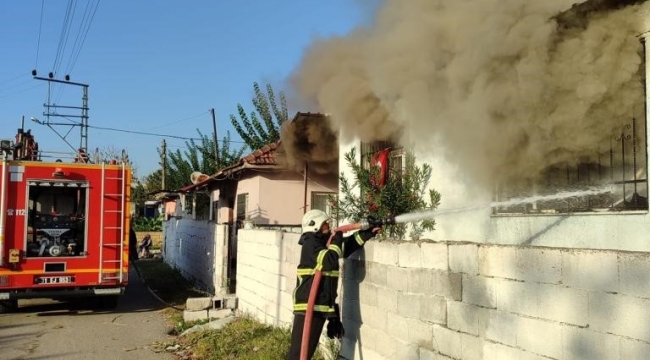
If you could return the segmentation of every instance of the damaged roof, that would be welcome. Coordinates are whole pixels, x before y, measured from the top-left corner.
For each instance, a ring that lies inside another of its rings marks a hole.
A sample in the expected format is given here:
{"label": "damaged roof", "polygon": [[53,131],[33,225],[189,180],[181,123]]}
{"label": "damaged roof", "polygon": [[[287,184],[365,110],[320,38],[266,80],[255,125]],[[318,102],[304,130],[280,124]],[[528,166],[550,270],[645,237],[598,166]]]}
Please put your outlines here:
{"label": "damaged roof", "polygon": [[179,192],[189,192],[206,186],[215,181],[224,179],[224,177],[241,171],[246,169],[263,167],[276,168],[279,166],[278,155],[278,149],[281,145],[281,140],[268,144],[243,157],[236,163],[221,169],[215,174],[204,181],[189,185],[179,189]]}

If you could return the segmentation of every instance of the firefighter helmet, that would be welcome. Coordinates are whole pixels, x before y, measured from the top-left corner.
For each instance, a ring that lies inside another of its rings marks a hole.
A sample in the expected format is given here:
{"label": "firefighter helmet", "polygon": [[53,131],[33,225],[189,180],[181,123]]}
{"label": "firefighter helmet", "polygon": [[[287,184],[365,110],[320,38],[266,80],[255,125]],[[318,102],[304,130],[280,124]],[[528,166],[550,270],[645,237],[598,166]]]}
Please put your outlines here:
{"label": "firefighter helmet", "polygon": [[324,223],[330,220],[329,216],[324,212],[320,210],[310,210],[303,215],[301,224],[303,233],[310,232],[318,232],[323,224]]}

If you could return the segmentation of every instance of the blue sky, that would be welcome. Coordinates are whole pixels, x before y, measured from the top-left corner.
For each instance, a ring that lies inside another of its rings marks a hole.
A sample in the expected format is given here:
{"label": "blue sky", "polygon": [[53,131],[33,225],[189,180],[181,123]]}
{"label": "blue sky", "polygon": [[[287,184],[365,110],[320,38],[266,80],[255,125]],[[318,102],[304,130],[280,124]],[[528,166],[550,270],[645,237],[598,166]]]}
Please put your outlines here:
{"label": "blue sky", "polygon": [[[368,6],[352,0],[307,1],[291,0],[208,1],[98,0],[76,1],[67,36],[61,36],[69,1],[9,0],[0,2],[0,96],[0,138],[12,138],[25,115],[25,129],[32,129],[41,149],[52,151],[70,151],[69,147],[49,128],[30,121],[31,116],[45,121],[43,105],[48,95],[47,82],[32,79],[31,72],[35,68],[43,78],[51,71],[58,69],[55,78],[62,79],[68,73],[72,81],[89,85],[89,126],[95,126],[197,138],[197,127],[205,134],[212,134],[212,121],[208,109],[215,108],[220,139],[229,129],[234,140],[241,141],[230,125],[229,114],[236,114],[236,103],[241,103],[251,112],[252,82],[271,83],[279,90],[283,89],[286,79],[298,64],[305,49],[315,38],[346,34],[367,19]],[[104,148],[126,149],[137,167],[139,176],[145,175],[159,167],[157,150],[163,138],[90,128],[88,140],[89,149]],[[51,102],[63,106],[82,106],[82,92],[80,86],[61,85],[52,87]],[[166,138],[169,150],[184,148],[184,140]],[[80,143],[78,126],[66,137],[75,147]],[[91,13],[84,18],[87,4],[98,5],[90,23]],[[82,46],[83,24],[90,26]],[[71,128],[58,126],[56,130],[64,134]],[[65,122],[70,120],[52,117],[50,121]],[[61,38],[66,39],[65,47],[59,46]],[[313,109],[289,109],[293,112]],[[67,114],[80,114],[75,109]]]}

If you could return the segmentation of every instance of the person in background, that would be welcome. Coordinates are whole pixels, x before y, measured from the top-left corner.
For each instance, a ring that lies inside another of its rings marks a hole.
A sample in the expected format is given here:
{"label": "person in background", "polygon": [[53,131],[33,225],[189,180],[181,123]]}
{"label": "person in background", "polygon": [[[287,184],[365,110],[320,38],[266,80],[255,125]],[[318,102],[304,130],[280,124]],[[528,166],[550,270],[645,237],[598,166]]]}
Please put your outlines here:
{"label": "person in background", "polygon": [[339,259],[347,257],[364,246],[365,242],[373,238],[380,229],[379,227],[355,232],[352,236],[345,237],[337,231],[328,247],[327,243],[331,235],[330,218],[325,212],[318,210],[310,210],[304,214],[301,223],[303,232],[298,243],[302,246],[300,260],[297,270],[297,283],[294,292],[294,319],[292,328],[291,345],[286,360],[299,360],[302,343],[303,328],[309,295],[316,270],[322,270],[322,275],[310,327],[310,335],[308,349],[308,358],[311,359],[314,354],[326,321],[328,321],[327,334],[330,338],[342,338],[344,331],[340,317],[339,307],[336,302],[338,285],[339,269]]}
{"label": "person in background", "polygon": [[150,253],[149,251],[152,245],[152,240],[150,234],[146,234],[142,240],[138,250],[139,255],[143,258],[146,257],[148,258]]}

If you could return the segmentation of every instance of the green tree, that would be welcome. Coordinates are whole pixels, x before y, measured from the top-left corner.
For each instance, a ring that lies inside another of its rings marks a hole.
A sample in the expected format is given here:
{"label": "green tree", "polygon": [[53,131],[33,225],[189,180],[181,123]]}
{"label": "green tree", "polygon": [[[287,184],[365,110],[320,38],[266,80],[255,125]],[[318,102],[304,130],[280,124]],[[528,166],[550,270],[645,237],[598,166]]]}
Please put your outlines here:
{"label": "green tree", "polygon": [[[364,168],[356,159],[356,148],[353,148],[345,154],[345,159],[353,174],[351,182],[342,172],[339,177],[340,187],[339,201],[334,203],[334,212],[340,220],[358,221],[369,216],[384,218],[417,211],[433,210],[439,206],[441,198],[440,193],[433,189],[427,190],[432,170],[430,165],[426,164],[418,166],[412,153],[406,153],[406,166],[402,169],[390,170],[389,179],[383,187],[379,187],[375,180],[379,173],[379,168],[374,166],[369,169]],[[434,219],[427,219],[411,224],[411,237],[416,238],[420,236],[424,230],[434,230],[435,223]],[[385,234],[393,238],[403,239],[409,227],[405,224],[396,224],[385,229]],[[428,194],[428,199],[424,196]]]}
{"label": "green tree", "polygon": [[254,90],[254,97],[252,101],[256,111],[252,111],[249,116],[241,104],[237,104],[239,119],[234,115],[230,115],[231,123],[237,132],[251,150],[259,149],[265,145],[280,140],[280,128],[283,123],[288,120],[288,110],[284,92],[279,92],[279,105],[276,99],[272,86],[269,84],[266,85],[266,93],[263,92],[256,81],[253,86]]}
{"label": "green tree", "polygon": [[96,148],[93,157],[92,161],[99,163],[107,163],[111,160],[116,160],[119,164],[123,159],[131,167],[132,173],[132,179],[137,179],[137,166],[129,158],[128,153],[124,150],[118,150],[115,146],[110,145],[100,148]]}
{"label": "green tree", "polygon": [[144,209],[145,203],[147,199],[147,193],[143,184],[138,179],[133,187],[132,185],[131,198],[131,202],[135,204],[136,208],[136,214],[140,214],[140,209]]}
{"label": "green tree", "polygon": [[[198,171],[208,175],[216,173],[219,169],[233,164],[240,160],[244,152],[244,148],[234,149],[232,147],[230,131],[227,133],[220,142],[219,147],[219,158],[218,164],[215,157],[215,150],[213,138],[203,134],[197,129],[199,136],[199,141],[191,140],[185,142],[186,147],[182,152],[180,148],[172,152],[168,152],[166,162],[167,166],[165,184],[166,190],[175,190],[190,184],[190,176],[192,172]],[[148,193],[158,190],[162,190],[162,170],[159,169],[148,175],[145,179],[145,187]],[[162,157],[162,150],[158,147],[158,152]]]}

